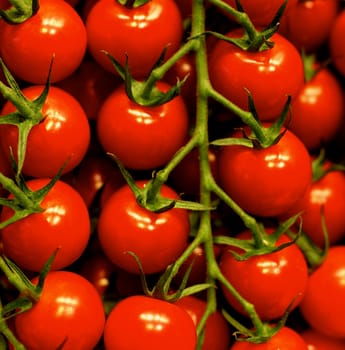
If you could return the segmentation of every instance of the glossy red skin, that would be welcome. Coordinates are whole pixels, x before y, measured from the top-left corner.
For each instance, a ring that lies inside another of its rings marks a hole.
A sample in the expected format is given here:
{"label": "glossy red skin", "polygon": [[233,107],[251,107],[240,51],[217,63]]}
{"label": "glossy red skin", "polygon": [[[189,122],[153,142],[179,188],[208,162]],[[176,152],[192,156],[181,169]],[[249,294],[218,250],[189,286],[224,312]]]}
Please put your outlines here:
{"label": "glossy red skin", "polygon": [[338,14],[340,6],[340,2],[337,0],[330,0],[326,1],[322,0],[309,0],[305,1],[297,1],[296,3],[289,7],[281,22],[279,32],[289,40],[300,50],[310,53],[314,53],[324,45],[327,41],[333,24]]}
{"label": "glossy red skin", "polygon": [[[255,26],[262,26],[264,27],[270,24],[277,12],[280,7],[284,2],[283,0],[241,0],[241,4],[244,10],[247,14]],[[288,0],[286,10],[294,6],[299,0]],[[236,0],[225,0],[225,2],[236,9]],[[283,17],[286,15],[284,13]]]}
{"label": "glossy red skin", "polygon": [[40,1],[40,9],[35,15],[23,23],[16,25],[1,23],[0,38],[0,50],[1,56],[10,71],[15,75],[28,82],[36,84],[42,84],[46,82],[51,62],[54,55],[54,61],[51,76],[51,82],[55,82],[63,79],[75,71],[81,62],[86,51],[87,43],[87,39],[85,26],[79,15],[73,7],[65,1],[48,0]]}
{"label": "glossy red skin", "polygon": [[329,249],[327,256],[321,265],[310,275],[308,285],[305,296],[300,305],[300,311],[308,324],[319,332],[327,336],[341,339],[345,339],[345,320],[343,316],[345,311],[344,284],[345,254],[345,245],[335,245]]}
{"label": "glossy red skin", "polygon": [[[38,302],[29,310],[15,317],[15,325],[16,333],[27,349],[36,350],[55,350],[66,340],[62,349],[71,350],[81,349],[86,350],[93,350],[101,338],[105,321],[105,315],[102,300],[93,285],[81,276],[73,272],[65,271],[55,271],[49,273],[46,278],[41,296]],[[32,281],[37,284],[37,278]]]}
{"label": "glossy red skin", "polygon": [[[304,82],[304,72],[302,60],[300,54],[294,46],[282,36],[277,33],[270,38],[275,44],[273,48],[258,52],[247,52],[223,40],[219,40],[215,45],[209,56],[209,72],[212,85],[217,91],[244,110],[248,110],[248,97],[246,89],[250,91],[253,97],[260,121],[267,121],[276,120],[281,113],[287,101],[288,94],[294,99]],[[229,37],[235,38],[241,36],[242,32],[238,28],[225,34]]]}
{"label": "glossy red skin", "polygon": [[183,32],[182,17],[176,3],[172,0],[155,0],[147,2],[146,4],[137,8],[129,9],[115,1],[111,0],[104,0],[96,2],[89,12],[86,19],[86,26],[88,38],[88,47],[90,52],[97,62],[107,70],[115,73],[115,70],[111,62],[102,50],[106,50],[124,67],[127,54],[130,71],[132,75],[137,78],[145,78],[162,53],[166,46],[169,45],[167,50],[166,59],[170,56],[177,50],[181,43]]}
{"label": "glossy red skin", "polygon": [[340,74],[345,78],[345,40],[344,36],[345,26],[345,9],[342,9],[339,13],[333,24],[329,37],[328,44],[330,55],[331,60],[333,65]]}
{"label": "glossy red skin", "polygon": [[[22,268],[32,271],[40,271],[44,265],[58,247],[59,249],[52,265],[53,270],[61,269],[69,266],[79,258],[85,249],[89,239],[90,233],[90,220],[87,208],[81,196],[71,187],[65,183],[59,180],[48,193],[41,203],[41,205],[44,210],[40,213],[35,213],[5,227],[1,232],[1,237],[3,244],[5,255],[11,259]],[[38,190],[48,183],[49,179],[33,179],[26,182],[28,187],[33,190]],[[13,210],[7,207],[3,207],[1,214],[1,222],[12,216]],[[11,194],[10,198],[14,198]]]}
{"label": "glossy red skin", "polygon": [[[30,132],[28,138],[25,159],[23,167],[23,173],[29,176],[36,177],[51,177],[55,176],[62,166],[66,163],[63,173],[70,171],[80,163],[87,151],[90,141],[90,127],[86,114],[78,102],[72,95],[57,87],[51,86],[42,110],[44,118],[41,122],[33,127]],[[10,154],[9,149],[12,148],[15,156],[17,155],[18,131],[17,127],[12,125],[1,125],[0,129],[1,141],[1,147],[10,159]],[[43,90],[43,86],[39,85],[33,85],[22,89],[22,93],[31,101],[38,97]],[[8,101],[1,111],[1,115],[5,115],[16,110],[12,103]]]}
{"label": "glossy red skin", "polygon": [[[189,128],[189,120],[187,108],[181,96],[177,96],[172,100],[162,105],[154,107],[147,107],[141,106],[135,103],[128,98],[123,85],[121,85],[105,101],[99,112],[96,126],[98,139],[105,151],[114,154],[123,163],[125,167],[138,170],[145,170],[157,168],[167,163],[179,148],[183,146],[187,140]],[[165,92],[170,86],[163,82],[159,82],[156,87]]]}
{"label": "glossy red skin", "polygon": [[[243,146],[226,146],[222,148],[218,156],[218,171],[220,184],[228,195],[242,208],[252,214],[265,217],[278,216],[282,215],[299,202],[304,195],[311,184],[312,178],[311,160],[308,151],[302,142],[291,132],[288,129],[285,134],[277,144],[263,149],[254,149]],[[235,133],[235,137],[240,137],[240,133]]]}
{"label": "glossy red skin", "polygon": [[341,339],[337,339],[326,336],[313,329],[310,328],[306,330],[300,333],[300,334],[307,344],[308,348],[308,350],[343,350],[345,347],[345,340]]}
{"label": "glossy red skin", "polygon": [[[107,201],[101,211],[98,223],[98,235],[101,246],[107,256],[114,264],[128,272],[135,273],[139,272],[138,266],[133,256],[126,252],[134,252],[141,262],[144,272],[149,274],[162,271],[180,255],[186,247],[190,228],[188,214],[187,210],[174,208],[160,213],[153,213],[139,206],[129,186],[125,185],[115,192]],[[161,191],[161,196],[172,199],[177,199],[178,197],[174,190],[164,184]],[[144,186],[145,181],[138,181],[138,186]]]}
{"label": "glossy red skin", "polygon": [[[307,286],[308,276],[308,266],[304,256],[297,245],[293,244],[277,252],[261,255],[251,257],[243,261],[236,260],[231,251],[232,247],[228,249],[225,248],[220,259],[220,268],[225,277],[239,293],[243,298],[254,305],[256,311],[261,319],[266,320],[280,319],[291,305],[291,310],[296,308],[303,298]],[[247,315],[246,312],[236,298],[222,285],[223,294],[230,305],[242,314]],[[288,237],[284,235],[276,242],[276,246],[290,241]],[[247,239],[252,236],[247,230],[236,237],[243,239]]]}
{"label": "glossy red skin", "polygon": [[343,88],[339,80],[332,71],[326,68],[321,68],[315,76],[305,84],[291,105],[291,119],[287,127],[298,136],[310,151],[314,151],[328,144],[337,134],[344,123],[345,110],[344,95]]}
{"label": "glossy red skin", "polygon": [[[229,325],[226,320],[221,313],[217,309],[208,319],[206,323],[205,330],[204,340],[200,350],[227,350],[229,346],[230,342],[230,329]],[[196,326],[198,325],[205,311],[207,304],[204,300],[198,298],[192,295],[190,295],[177,300],[175,304],[187,311],[193,320]]]}
{"label": "glossy red skin", "polygon": [[178,349],[191,350],[195,350],[196,344],[196,331],[194,323],[188,313],[178,306],[168,302],[146,296],[132,296],[122,300],[114,307],[109,315],[105,325],[104,334],[104,344],[106,350],[116,349],[119,350],[136,349],[147,350],[161,350],[164,343],[164,350],[173,350]]}
{"label": "glossy red skin", "polygon": [[250,343],[252,342],[237,341],[231,346],[229,350],[308,350],[307,345],[303,339],[296,331],[291,328],[284,326],[268,341],[264,343],[258,344]]}

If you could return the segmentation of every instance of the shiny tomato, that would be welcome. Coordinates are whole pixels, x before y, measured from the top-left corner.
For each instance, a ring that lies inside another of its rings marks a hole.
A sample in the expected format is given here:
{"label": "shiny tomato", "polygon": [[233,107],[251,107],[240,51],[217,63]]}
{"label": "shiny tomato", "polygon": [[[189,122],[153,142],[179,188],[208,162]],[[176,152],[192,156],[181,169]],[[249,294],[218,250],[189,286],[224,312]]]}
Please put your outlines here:
{"label": "shiny tomato", "polygon": [[[256,311],[262,320],[273,320],[282,317],[290,306],[292,310],[298,306],[304,296],[307,285],[308,277],[308,266],[305,258],[303,254],[297,246],[294,244],[276,252],[254,256],[242,261],[237,260],[230,249],[238,250],[231,247],[225,248],[220,259],[220,268],[225,277],[239,293],[243,298],[254,305]],[[222,289],[225,297],[229,304],[242,314],[247,315],[239,301],[222,284]],[[290,241],[288,237],[283,234],[276,243],[276,247]],[[248,231],[244,231],[237,236],[237,238],[246,239],[251,238],[251,233]]]}
{"label": "shiny tomato", "polygon": [[[129,186],[125,185],[115,192],[107,201],[101,211],[98,223],[98,235],[102,248],[107,256],[114,264],[129,272],[135,273],[139,272],[138,266],[133,256],[127,253],[130,252],[136,254],[140,261],[145,272],[149,274],[162,271],[180,255],[186,247],[190,230],[188,211],[174,208],[160,213],[154,213],[138,205],[136,199]],[[161,196],[172,199],[178,199],[177,193],[165,184],[161,190]],[[139,181],[138,185],[142,187],[145,185],[145,181]]]}
{"label": "shiny tomato", "polygon": [[[22,268],[32,271],[40,271],[44,265],[57,248],[59,248],[51,269],[60,269],[69,266],[80,257],[87,245],[90,234],[90,220],[87,208],[83,200],[77,191],[62,181],[58,181],[46,195],[41,204],[43,211],[39,213],[35,213],[28,216],[5,227],[1,232],[1,238],[5,255],[11,259]],[[50,179],[34,179],[27,181],[27,186],[33,191],[38,190],[47,184]],[[1,223],[12,216],[13,212],[9,207],[3,207],[1,213]],[[14,198],[11,194],[9,198]]]}
{"label": "shiny tomato", "polygon": [[[23,168],[23,173],[29,176],[38,177],[54,177],[65,163],[64,174],[74,168],[80,163],[87,151],[90,141],[90,127],[86,114],[78,102],[72,95],[57,87],[51,86],[49,90],[47,98],[42,109],[43,118],[41,122],[33,127],[30,132],[28,137],[25,158]],[[18,131],[17,126],[9,125],[0,125],[1,145],[4,153],[10,158],[10,149],[12,149],[15,156],[17,155]],[[31,101],[38,97],[43,90],[43,86],[38,85],[34,85],[22,89],[22,93]],[[8,101],[1,111],[0,115],[6,115],[16,110],[12,103]]]}
{"label": "shiny tomato", "polygon": [[98,62],[107,70],[115,73],[115,70],[111,62],[102,50],[109,52],[118,62],[124,66],[126,61],[126,56],[128,56],[128,63],[132,75],[137,78],[145,78],[162,53],[165,48],[167,48],[166,58],[172,55],[178,48],[182,40],[183,31],[182,18],[179,10],[174,0],[154,0],[146,2],[144,5],[134,8],[128,8],[116,1],[110,0],[103,0],[95,3],[88,13],[86,20],[86,26],[88,37],[88,44],[89,50],[97,62]]}
{"label": "shiny tomato", "polygon": [[1,22],[0,39],[0,53],[2,58],[9,69],[14,75],[28,82],[36,84],[43,84],[47,80],[49,67],[54,56],[54,61],[51,76],[51,81],[54,82],[64,79],[74,71],[80,64],[85,54],[87,46],[87,38],[85,26],[79,15],[73,7],[65,1],[47,0],[41,0],[39,11],[33,16],[23,23],[14,25]]}
{"label": "shiny tomato", "polygon": [[[258,113],[258,117],[262,120],[275,120],[281,113],[287,101],[287,96],[295,97],[302,86],[304,81],[304,71],[301,56],[297,50],[289,41],[276,32],[271,39],[275,44],[272,48],[260,51],[246,51],[234,45],[223,40],[219,40],[210,53],[209,64],[209,71],[211,82],[216,90],[241,108],[247,110],[248,108],[248,89],[253,97],[256,108]],[[231,38],[239,37],[243,34],[241,30],[236,29],[225,34]]]}
{"label": "shiny tomato", "polygon": [[310,80],[306,82],[291,105],[291,119],[287,127],[299,137],[309,150],[314,151],[330,143],[336,135],[343,123],[345,112],[344,91],[340,81],[329,68],[321,68]]}
{"label": "shiny tomato", "polygon": [[345,311],[345,285],[344,281],[345,261],[345,245],[335,245],[330,248],[326,258],[323,262],[317,269],[313,271],[309,278],[308,285],[305,295],[300,305],[301,312],[308,324],[319,332],[329,337],[345,339],[345,320],[343,316]]}
{"label": "shiny tomato", "polygon": [[[73,272],[65,271],[55,271],[49,273],[46,277],[42,293],[38,302],[29,310],[15,317],[15,331],[19,339],[27,349],[36,350],[55,350],[61,347],[65,350],[74,350],[78,349],[89,350],[93,350],[102,337],[105,320],[105,315],[102,300],[93,285],[81,276]],[[36,284],[38,279],[36,277],[32,282]]]}
{"label": "shiny tomato", "polygon": [[[130,100],[126,93],[124,86],[122,84],[106,99],[99,112],[96,126],[98,139],[104,150],[117,156],[124,166],[132,169],[141,170],[153,169],[163,165],[168,162],[178,149],[183,146],[187,139],[189,128],[189,119],[186,106],[181,96],[177,96],[170,101],[160,106],[147,107],[142,106]],[[168,90],[170,85],[159,81],[157,87],[163,92]]]}
{"label": "shiny tomato", "polygon": [[282,19],[279,30],[279,32],[294,44],[299,50],[303,50],[309,53],[314,53],[324,45],[327,43],[333,23],[338,15],[340,4],[339,0],[305,0],[303,1],[298,1],[288,8]]}
{"label": "shiny tomato", "polygon": [[308,348],[308,350],[341,350],[345,349],[345,340],[343,339],[337,339],[329,337],[311,328],[308,328],[300,333],[300,334],[307,344]]}
{"label": "shiny tomato", "polygon": [[164,343],[164,350],[173,350],[177,349],[190,350],[195,350],[196,344],[196,329],[193,320],[185,310],[178,306],[169,302],[145,296],[132,296],[122,300],[116,304],[110,313],[105,324],[104,335],[104,344],[106,350],[110,350],[114,349],[121,350],[133,349],[150,350],[161,350]]}
{"label": "shiny tomato", "polygon": [[332,63],[338,72],[345,78],[345,46],[344,41],[345,39],[343,34],[345,29],[345,9],[343,8],[338,15],[333,23],[329,37],[328,44]]}
{"label": "shiny tomato", "polygon": [[[204,340],[200,349],[203,350],[228,350],[230,342],[230,328],[226,320],[218,310],[211,314],[207,320],[205,328]],[[176,300],[175,305],[177,305],[186,311],[190,315],[194,322],[197,327],[206,309],[207,303],[203,300],[196,297],[192,295],[181,298],[182,299]]]}
{"label": "shiny tomato", "polygon": [[270,340],[266,342],[257,344],[240,340],[236,341],[231,347],[230,350],[309,350],[306,343],[302,337],[293,329],[284,325]]}
{"label": "shiny tomato", "polygon": [[[252,214],[265,217],[282,215],[296,204],[304,195],[311,184],[312,178],[311,160],[308,151],[302,142],[291,132],[288,129],[278,143],[267,148],[259,149],[251,148],[243,146],[224,146],[221,150],[218,156],[218,172],[221,186],[228,194],[235,201],[245,210]],[[240,133],[237,132],[233,135],[240,137]]]}

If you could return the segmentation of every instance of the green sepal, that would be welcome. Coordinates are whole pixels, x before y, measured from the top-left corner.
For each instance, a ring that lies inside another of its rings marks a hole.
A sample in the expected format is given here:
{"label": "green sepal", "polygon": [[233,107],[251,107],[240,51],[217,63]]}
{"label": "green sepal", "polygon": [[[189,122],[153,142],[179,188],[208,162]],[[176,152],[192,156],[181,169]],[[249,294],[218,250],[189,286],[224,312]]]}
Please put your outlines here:
{"label": "green sepal", "polygon": [[152,0],[116,0],[119,4],[127,8],[128,9],[134,9],[142,6],[146,4]]}
{"label": "green sepal", "polygon": [[[10,24],[17,25],[24,22],[29,19],[36,14],[39,9],[39,0],[22,0],[19,7],[17,0],[16,4],[12,4],[12,6],[5,10],[0,9],[0,18],[6,22]],[[11,0],[10,1],[11,4]]]}

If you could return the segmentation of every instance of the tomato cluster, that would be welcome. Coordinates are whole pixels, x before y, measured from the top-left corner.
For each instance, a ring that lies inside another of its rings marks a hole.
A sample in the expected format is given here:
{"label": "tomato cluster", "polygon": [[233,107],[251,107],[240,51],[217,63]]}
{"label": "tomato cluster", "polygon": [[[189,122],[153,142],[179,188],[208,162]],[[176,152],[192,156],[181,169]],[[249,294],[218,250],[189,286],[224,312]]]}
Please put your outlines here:
{"label": "tomato cluster", "polygon": [[162,349],[201,350],[272,350],[345,349],[344,299],[345,239],[345,132],[345,6],[338,0],[25,0],[0,0],[0,349],[149,350]]}

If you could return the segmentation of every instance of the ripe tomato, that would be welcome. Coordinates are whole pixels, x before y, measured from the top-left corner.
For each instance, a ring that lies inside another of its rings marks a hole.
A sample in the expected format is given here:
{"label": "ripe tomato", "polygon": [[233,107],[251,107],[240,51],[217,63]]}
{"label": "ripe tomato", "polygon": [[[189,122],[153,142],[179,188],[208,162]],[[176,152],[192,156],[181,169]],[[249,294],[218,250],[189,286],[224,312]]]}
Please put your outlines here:
{"label": "ripe tomato", "polygon": [[[215,311],[208,319],[206,323],[205,329],[204,340],[202,345],[201,350],[228,350],[230,342],[230,328],[226,320],[223,316],[219,311]],[[177,305],[183,309],[190,315],[194,322],[197,327],[205,311],[207,304],[205,301],[194,296],[190,295],[182,298],[176,301],[174,305]]]}
{"label": "ripe tomato", "polygon": [[[68,172],[77,166],[83,158],[89,146],[90,140],[90,127],[86,114],[75,98],[70,94],[59,88],[51,86],[49,90],[47,98],[43,106],[42,111],[44,117],[42,121],[31,129],[28,137],[25,158],[23,168],[23,173],[29,176],[36,177],[54,177],[64,164],[68,161],[63,173]],[[10,160],[10,147],[16,157],[17,155],[18,131],[17,126],[6,124],[0,126],[1,144],[3,151]],[[43,86],[37,85],[33,85],[22,89],[22,93],[31,101],[38,97],[43,90]],[[4,115],[14,112],[15,108],[12,103],[8,101],[4,106],[0,114]]]}
{"label": "ripe tomato", "polygon": [[126,60],[127,55],[129,66],[132,75],[136,78],[145,78],[166,47],[167,47],[166,58],[172,55],[178,48],[182,40],[183,31],[182,18],[179,10],[174,0],[155,0],[149,1],[143,5],[136,8],[128,8],[116,1],[110,0],[103,0],[95,3],[88,13],[86,20],[86,26],[88,37],[88,47],[91,54],[99,64],[109,71],[115,73],[115,70],[110,60],[101,50],[106,50],[124,67]]}
{"label": "ripe tomato", "polygon": [[344,92],[341,83],[331,70],[327,68],[321,68],[311,80],[307,81],[291,105],[291,113],[292,117],[288,127],[295,135],[299,137],[309,150],[316,150],[331,142],[343,124],[345,113]]}
{"label": "ripe tomato", "polygon": [[122,300],[116,304],[110,313],[107,319],[104,330],[104,344],[106,350],[110,350],[114,349],[121,350],[131,349],[152,350],[161,350],[164,343],[164,350],[173,350],[177,349],[190,350],[194,350],[196,345],[196,329],[193,321],[187,312],[177,305],[162,300],[156,299],[146,296],[132,296]]}
{"label": "ripe tomato", "polygon": [[[252,94],[259,118],[266,121],[276,119],[281,113],[287,100],[289,94],[293,99],[303,85],[304,79],[304,72],[302,59],[300,54],[294,46],[280,34],[276,33],[271,38],[275,45],[271,48],[266,50],[255,52],[246,51],[223,40],[219,40],[210,53],[209,62],[209,71],[211,82],[216,90],[241,108],[247,110],[248,108],[248,97],[246,89]],[[243,34],[241,30],[236,29],[225,34],[231,38],[239,37]]]}
{"label": "ripe tomato", "polygon": [[[46,277],[42,293],[38,302],[29,310],[15,317],[15,331],[19,339],[27,349],[36,350],[54,350],[63,345],[63,350],[74,350],[78,349],[89,350],[93,350],[102,337],[105,320],[105,315],[102,301],[98,293],[91,283],[81,276],[73,272],[65,271],[56,271],[48,273]],[[32,282],[37,284],[37,277]]]}
{"label": "ripe tomato", "polygon": [[341,245],[335,245],[330,248],[326,258],[323,262],[317,269],[313,271],[309,278],[308,285],[305,295],[300,305],[300,311],[308,324],[322,334],[335,338],[345,338],[345,320],[343,316],[345,311],[345,290],[344,286],[345,256],[345,246]]}
{"label": "ripe tomato", "polygon": [[338,15],[333,23],[328,41],[330,54],[332,63],[338,72],[344,77],[345,75],[345,48],[344,39],[345,39],[343,34],[345,30],[345,9],[342,9]]}
{"label": "ripe tomato", "polygon": [[[110,260],[116,265],[129,272],[138,273],[139,271],[136,261],[128,252],[134,252],[141,262],[144,272],[149,274],[162,271],[180,255],[186,247],[190,229],[188,212],[183,209],[172,209],[159,213],[151,212],[139,206],[133,193],[129,186],[125,185],[115,192],[107,201],[101,211],[98,223],[98,236],[103,250]],[[164,184],[161,190],[161,195],[166,198],[177,199],[178,197],[174,190]],[[138,181],[138,185],[142,187],[145,185],[145,181]]]}
{"label": "ripe tomato", "polygon": [[[3,243],[3,248],[6,255],[22,268],[32,271],[40,271],[49,258],[58,247],[59,249],[52,266],[52,269],[60,269],[69,266],[80,257],[87,245],[90,234],[90,221],[87,207],[78,192],[62,181],[58,181],[48,193],[41,203],[43,210],[41,213],[35,213],[28,216],[5,227],[1,232],[1,239]],[[48,183],[50,179],[34,179],[27,181],[27,186],[33,191],[40,189]],[[9,207],[3,207],[0,216],[2,222],[11,217],[13,212]],[[11,194],[9,198],[14,198]],[[78,223],[76,226],[76,219]]]}
{"label": "ripe tomato", "polygon": [[326,1],[322,0],[305,0],[303,1],[298,1],[288,8],[281,21],[279,32],[295,45],[297,49],[310,53],[316,52],[327,42],[333,23],[338,15],[340,2],[337,0],[330,0]]}
{"label": "ripe tomato", "polygon": [[257,344],[240,340],[236,341],[235,342],[229,350],[308,350],[307,344],[299,334],[293,329],[284,325],[270,340],[266,342]]}
{"label": "ripe tomato", "polygon": [[54,56],[54,61],[51,76],[51,81],[55,82],[63,79],[75,71],[81,62],[86,51],[87,43],[87,38],[85,26],[79,15],[73,7],[65,1],[47,0],[41,0],[39,11],[33,16],[23,23],[14,25],[5,23],[4,21],[0,22],[0,54],[9,70],[16,76],[28,82],[36,84],[43,84],[47,79],[49,67]]}
{"label": "ripe tomato", "polygon": [[[267,148],[259,149],[251,148],[243,146],[224,146],[221,150],[218,156],[218,172],[221,186],[235,202],[245,210],[254,215],[266,217],[282,215],[295,205],[306,192],[312,181],[312,173],[310,156],[304,144],[291,132],[288,129],[285,134],[278,143]],[[240,137],[241,133],[235,132],[234,137]]]}
{"label": "ripe tomato", "polygon": [[[189,128],[189,119],[186,106],[181,96],[177,96],[170,101],[162,105],[153,107],[143,107],[130,100],[126,93],[124,86],[122,84],[106,99],[99,112],[96,124],[98,140],[106,152],[110,152],[117,156],[124,166],[132,169],[141,170],[153,169],[161,166],[168,162],[178,149],[183,146],[187,139]],[[162,91],[167,91],[170,85],[159,81],[157,87]]]}
{"label": "ripe tomato", "polygon": [[[308,276],[308,266],[304,256],[297,245],[293,244],[276,252],[251,257],[246,260],[242,261],[237,260],[231,251],[234,247],[225,248],[220,259],[220,269],[226,278],[240,294],[243,298],[254,305],[256,311],[262,320],[273,320],[282,317],[291,304],[291,310],[297,307],[303,298],[307,286]],[[222,289],[225,297],[229,304],[238,311],[245,315],[245,311],[242,306],[234,296],[222,284]],[[245,230],[236,237],[244,239],[251,238],[251,233]],[[277,240],[276,246],[290,241],[288,237],[284,235]]]}
{"label": "ripe tomato", "polygon": [[310,328],[308,328],[300,333],[300,334],[307,344],[308,348],[308,350],[341,350],[345,349],[345,340],[332,338],[320,333],[314,329]]}

